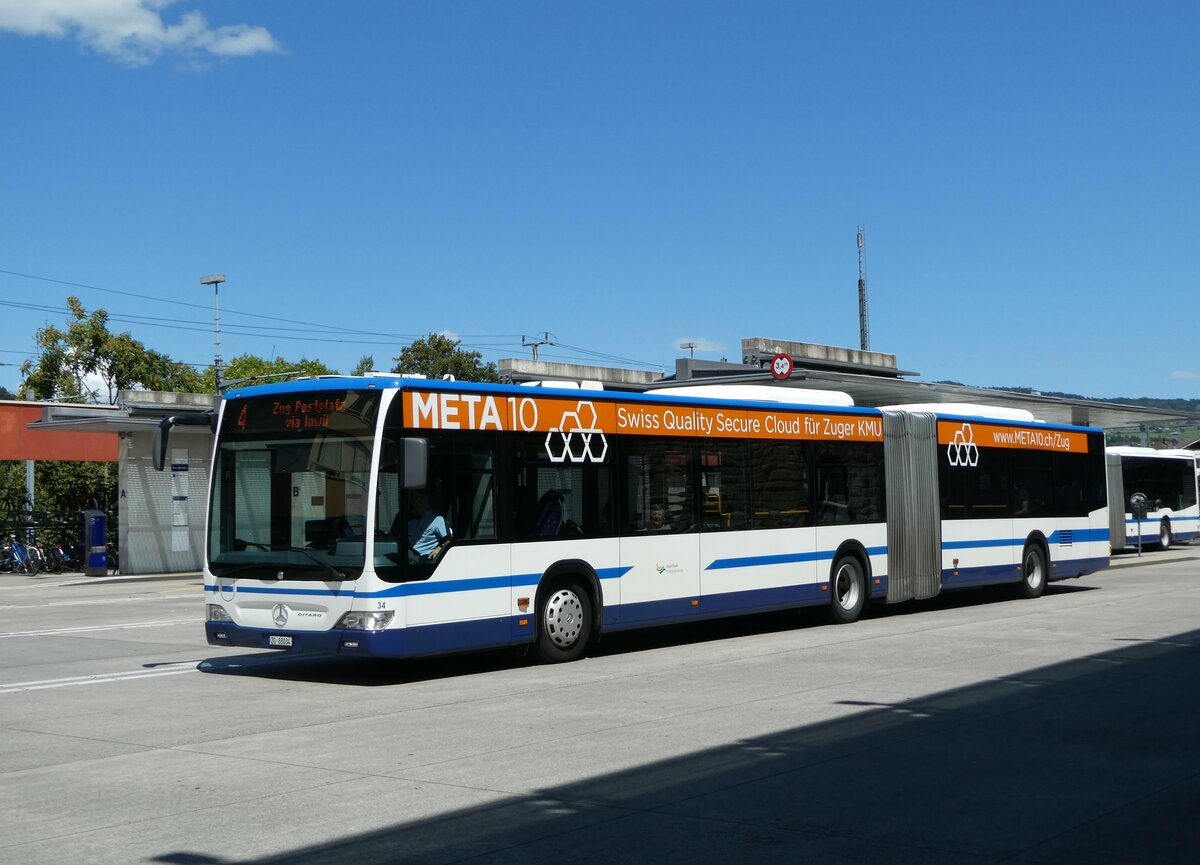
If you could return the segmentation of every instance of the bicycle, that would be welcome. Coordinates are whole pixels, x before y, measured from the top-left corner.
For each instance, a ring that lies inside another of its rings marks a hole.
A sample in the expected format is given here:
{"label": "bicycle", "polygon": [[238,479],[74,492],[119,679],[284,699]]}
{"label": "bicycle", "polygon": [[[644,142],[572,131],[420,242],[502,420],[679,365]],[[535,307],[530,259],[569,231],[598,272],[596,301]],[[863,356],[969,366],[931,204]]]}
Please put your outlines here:
{"label": "bicycle", "polygon": [[11,566],[4,569],[14,572],[35,575],[38,571],[40,564],[39,560],[30,554],[26,547],[18,541],[15,535],[10,535],[4,546],[4,560]]}

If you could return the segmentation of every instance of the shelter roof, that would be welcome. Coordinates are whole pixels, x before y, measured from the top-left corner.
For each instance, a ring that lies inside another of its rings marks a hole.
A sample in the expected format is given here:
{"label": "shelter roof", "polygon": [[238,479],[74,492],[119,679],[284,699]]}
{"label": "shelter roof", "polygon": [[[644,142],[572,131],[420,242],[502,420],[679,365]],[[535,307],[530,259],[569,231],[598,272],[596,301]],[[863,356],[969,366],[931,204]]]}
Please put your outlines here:
{"label": "shelter roof", "polygon": [[[117,406],[81,405],[69,405],[49,403],[37,403],[41,409],[40,418],[30,419],[29,430],[52,430],[61,432],[114,434],[120,432],[152,431],[162,419],[173,414],[212,410],[216,401],[215,395],[138,391],[120,391]],[[179,433],[208,432],[202,427],[178,427]],[[115,460],[116,440],[114,435],[113,446]]]}
{"label": "shelter roof", "polygon": [[1057,397],[948,383],[915,381],[897,377],[822,369],[797,368],[786,380],[776,381],[770,372],[739,364],[715,364],[707,362],[697,376],[691,378],[687,360],[678,362],[676,377],[649,385],[648,390],[666,389],[687,384],[748,383],[763,383],[786,387],[841,391],[849,394],[859,406],[875,407],[917,403],[970,403],[1030,411],[1036,418],[1053,423],[1114,429],[1169,423],[1200,422],[1200,413],[1176,411],[1104,401],[1094,401],[1081,398]]}
{"label": "shelter roof", "polygon": [[[1170,423],[1200,423],[1200,413],[1166,410],[1112,402],[1050,396],[938,382],[927,382],[887,375],[842,370],[798,368],[786,379],[778,382],[769,371],[741,364],[679,359],[674,377],[650,382],[621,381],[617,389],[652,391],[704,384],[757,384],[849,393],[856,405],[870,407],[919,403],[970,403],[1030,411],[1036,418],[1053,423],[1115,429]],[[28,429],[108,433],[152,430],[164,417],[182,412],[211,410],[217,401],[214,395],[121,391],[118,406],[68,405],[45,403],[15,403],[26,408],[38,406],[42,417],[30,417]],[[510,369],[510,380],[549,377],[538,362],[526,363],[531,369]],[[554,376],[570,380],[574,371],[564,364],[555,364]],[[205,427],[177,427],[179,434],[206,434]],[[586,367],[586,372],[594,374],[599,368]]]}

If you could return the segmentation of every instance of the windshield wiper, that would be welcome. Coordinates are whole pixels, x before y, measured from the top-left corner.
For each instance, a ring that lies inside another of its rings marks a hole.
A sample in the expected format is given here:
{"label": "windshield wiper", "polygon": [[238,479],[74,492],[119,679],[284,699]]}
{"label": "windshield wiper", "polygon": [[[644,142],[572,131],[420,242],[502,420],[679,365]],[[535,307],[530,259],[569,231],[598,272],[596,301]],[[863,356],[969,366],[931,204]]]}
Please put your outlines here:
{"label": "windshield wiper", "polygon": [[[254,569],[267,569],[272,571],[276,570],[272,564],[267,562],[258,562],[229,566],[225,566],[217,562],[210,562],[210,568],[215,576],[222,579]],[[218,572],[216,568],[224,568]]]}
{"label": "windshield wiper", "polygon": [[[313,549],[305,547],[270,545],[242,539],[235,539],[235,543],[267,552],[295,552],[303,554],[321,569],[339,581],[344,581],[348,579],[346,575],[325,561],[317,557]],[[258,568],[264,568],[275,572],[272,577],[278,579],[283,572],[279,569],[281,563],[268,561],[260,561],[231,566],[226,570],[215,576],[224,577]],[[210,563],[219,567],[219,563]]]}
{"label": "windshield wiper", "polygon": [[279,546],[271,545],[271,551],[280,551],[297,552],[303,554],[318,566],[333,576],[340,581],[345,581],[347,578],[345,574],[335,568],[327,562],[318,558],[312,549],[305,547]]}

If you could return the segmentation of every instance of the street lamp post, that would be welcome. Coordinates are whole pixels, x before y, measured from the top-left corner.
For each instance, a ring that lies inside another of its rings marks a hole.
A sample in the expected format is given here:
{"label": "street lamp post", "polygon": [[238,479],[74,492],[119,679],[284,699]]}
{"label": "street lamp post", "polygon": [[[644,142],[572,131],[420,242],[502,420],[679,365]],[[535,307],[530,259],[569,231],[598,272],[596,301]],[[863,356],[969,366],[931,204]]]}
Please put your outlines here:
{"label": "street lamp post", "polygon": [[212,285],[214,290],[215,317],[214,322],[215,344],[215,353],[214,364],[216,391],[217,397],[221,395],[222,381],[221,375],[222,367],[220,336],[219,285],[225,282],[227,278],[222,274],[213,274],[199,278],[202,285]]}

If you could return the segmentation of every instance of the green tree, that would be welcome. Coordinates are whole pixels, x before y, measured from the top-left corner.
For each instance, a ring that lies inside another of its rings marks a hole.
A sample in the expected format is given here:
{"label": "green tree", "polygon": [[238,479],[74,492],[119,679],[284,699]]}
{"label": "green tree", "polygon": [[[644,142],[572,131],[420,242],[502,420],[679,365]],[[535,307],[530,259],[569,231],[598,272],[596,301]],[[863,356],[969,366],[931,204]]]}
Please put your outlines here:
{"label": "green tree", "polygon": [[430,378],[441,378],[449,373],[457,380],[479,382],[497,382],[499,377],[494,363],[483,364],[480,352],[460,349],[460,342],[440,334],[430,333],[427,337],[416,340],[401,350],[399,356],[392,359],[398,362],[391,372],[423,374]]}
{"label": "green tree", "polygon": [[353,369],[350,374],[355,376],[359,376],[374,370],[374,360],[373,355],[363,355]]}
{"label": "green tree", "polygon": [[[97,507],[113,517],[117,512],[117,462],[37,461],[34,474],[34,510],[31,514],[26,508],[25,465],[23,461],[0,462],[0,524],[4,532],[14,531],[32,521],[34,526],[47,531],[43,540],[59,540],[63,532],[78,532],[77,514],[81,509]],[[115,537],[116,525],[110,522],[110,534]]]}
{"label": "green tree", "polygon": [[0,527],[5,531],[9,530],[7,523],[19,514],[22,502],[26,494],[25,485],[25,463],[20,461],[2,461],[0,465],[0,523],[6,524]]}
{"label": "green tree", "polygon": [[35,466],[35,503],[38,511],[48,510],[64,514],[72,514],[82,509],[97,507],[114,516],[117,512],[117,484],[118,466],[115,462],[40,461]]}
{"label": "green tree", "polygon": [[[223,389],[239,384],[264,384],[301,376],[331,375],[337,373],[318,360],[302,358],[297,361],[289,361],[281,356],[270,360],[250,354],[243,354],[234,358],[223,366],[222,379]],[[215,392],[215,371],[209,367],[202,376],[201,390],[205,392]]]}
{"label": "green tree", "polygon": [[[120,390],[140,387],[151,390],[198,391],[201,378],[194,370],[162,353],[147,348],[127,332],[114,334],[108,329],[108,313],[100,308],[89,314],[77,298],[71,295],[67,299],[70,321],[65,330],[50,324],[41,328],[34,337],[41,352],[36,362],[27,360],[21,367],[23,379],[20,391],[32,390],[35,399],[66,399],[79,402],[100,402],[115,403]],[[101,381],[103,390],[92,387],[88,380]]]}

